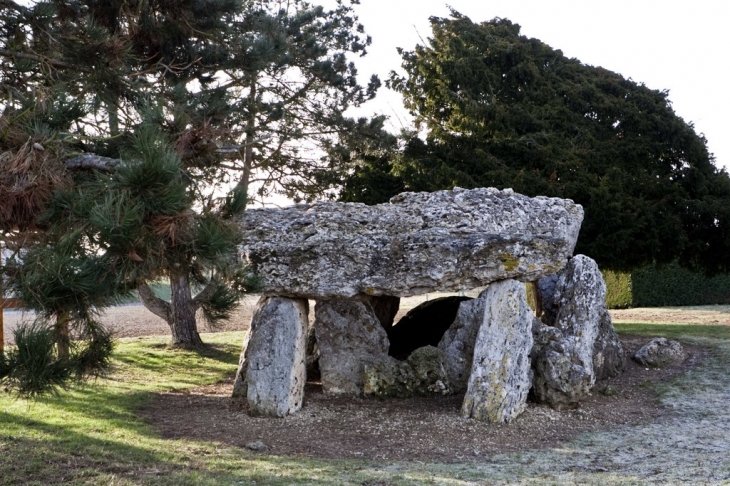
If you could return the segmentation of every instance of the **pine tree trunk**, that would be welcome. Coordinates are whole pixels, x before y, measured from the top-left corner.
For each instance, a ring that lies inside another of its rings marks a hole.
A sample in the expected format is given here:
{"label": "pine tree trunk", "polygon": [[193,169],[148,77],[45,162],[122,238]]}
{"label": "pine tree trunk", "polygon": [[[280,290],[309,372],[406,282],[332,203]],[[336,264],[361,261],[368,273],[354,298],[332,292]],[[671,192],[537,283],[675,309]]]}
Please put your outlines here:
{"label": "pine tree trunk", "polygon": [[55,326],[56,342],[59,359],[60,358],[64,360],[68,359],[70,346],[69,321],[69,316],[67,312],[61,312],[57,317]]}
{"label": "pine tree trunk", "polygon": [[170,275],[170,285],[171,293],[170,310],[168,322],[172,332],[173,345],[177,346],[198,348],[204,346],[197,330],[196,321],[196,307],[192,297],[189,281],[188,277],[186,273],[174,273]]}
{"label": "pine tree trunk", "polygon": [[237,185],[237,189],[241,190],[247,194],[253,167],[253,158],[254,156],[253,145],[256,127],[256,111],[252,105],[256,105],[257,87],[257,78],[255,75],[250,82],[250,91],[248,96],[249,104],[249,117],[246,124],[245,133],[244,166],[242,175]]}

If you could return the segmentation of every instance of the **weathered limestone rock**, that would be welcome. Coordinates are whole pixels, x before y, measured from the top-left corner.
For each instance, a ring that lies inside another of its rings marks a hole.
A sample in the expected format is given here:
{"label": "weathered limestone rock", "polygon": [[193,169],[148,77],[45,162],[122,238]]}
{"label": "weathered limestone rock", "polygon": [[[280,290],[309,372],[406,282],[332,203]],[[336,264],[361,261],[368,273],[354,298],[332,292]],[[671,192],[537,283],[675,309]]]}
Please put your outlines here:
{"label": "weathered limestone rock", "polygon": [[[239,359],[239,366],[235,377],[232,395],[235,398],[247,398],[247,384],[246,377],[248,368],[249,360],[247,353],[249,349],[248,345],[252,334],[253,321],[243,340],[242,349]],[[254,316],[258,313],[260,305],[266,299],[261,297],[254,311]]]}
{"label": "weathered limestone rock", "polygon": [[403,359],[416,349],[426,346],[437,346],[448,328],[452,325],[457,314],[461,302],[472,298],[461,296],[447,296],[428,300],[413,308],[388,330],[388,338],[390,343],[389,354],[399,359]]}
{"label": "weathered limestone rock", "polygon": [[471,372],[475,344],[480,325],[484,319],[486,289],[476,299],[461,301],[454,322],[444,334],[437,348],[443,353],[444,357],[446,370],[452,390],[457,393],[467,390],[469,377]]}
{"label": "weathered limestone rock", "polygon": [[314,325],[317,343],[320,352],[319,365],[324,393],[361,395],[363,390],[363,366],[386,359],[389,345],[386,333],[369,303],[352,299],[318,300],[315,306],[315,320]]}
{"label": "weathered limestone rock", "polygon": [[596,262],[583,255],[577,255],[570,260],[564,269],[555,276],[546,277],[538,282],[545,314],[544,319],[549,326],[554,326],[560,333],[537,325],[535,332],[536,348],[532,353],[535,370],[535,394],[538,399],[558,408],[572,406],[589,394],[596,380],[615,376],[622,371],[625,365],[625,355],[619,339],[614,330],[605,302],[606,287]]}
{"label": "weathered limestone rock", "polygon": [[684,350],[679,342],[662,338],[654,338],[638,350],[633,357],[635,361],[644,366],[659,368],[682,361],[684,358]]}
{"label": "weathered limestone rock", "polygon": [[563,270],[559,274],[553,297],[557,311],[555,326],[561,330],[566,337],[574,338],[576,356],[584,366],[589,373],[593,374],[593,350],[599,330],[601,320],[606,310],[605,298],[606,288],[601,274],[595,261],[584,255],[577,255],[571,259]]}
{"label": "weathered limestone rock", "polygon": [[597,381],[603,380],[617,376],[624,371],[626,364],[626,354],[612,323],[611,317],[607,309],[605,309],[599,323],[598,335],[595,342],[593,350],[593,369]]}
{"label": "weathered limestone rock", "polygon": [[391,357],[365,365],[363,371],[363,391],[365,396],[372,396],[380,398],[391,397],[398,397],[403,398],[415,395],[446,394],[451,393],[445,368],[443,354],[436,348],[432,346],[424,346],[413,351],[404,362]]}
{"label": "weathered limestone rock", "polygon": [[548,326],[536,319],[533,330],[535,342],[535,346],[531,353],[534,372],[533,390],[538,401],[549,404],[553,407],[559,409],[572,407],[588,395],[595,382],[595,377],[586,366],[586,362],[580,361],[578,350],[578,339],[574,336],[564,336],[560,329]]}
{"label": "weathered limestone rock", "polygon": [[307,300],[276,297],[263,297],[257,305],[246,340],[245,347],[234,387],[234,394],[239,396],[245,393],[249,407],[249,413],[253,415],[282,417],[301,409],[306,379],[305,363],[308,305]]}
{"label": "weathered limestone rock", "polygon": [[483,188],[471,190],[458,189],[428,193],[406,193],[396,196],[387,204],[368,206],[363,204],[326,202],[279,209],[254,209],[245,211],[240,222],[243,239],[240,249],[258,275],[263,276],[263,291],[267,294],[320,299],[374,295],[402,297],[437,291],[456,291],[485,286],[491,282],[510,278],[532,281],[554,273],[562,267],[573,251],[583,217],[582,207],[568,200],[542,197],[531,198],[506,190]]}
{"label": "weathered limestone rock", "polygon": [[512,279],[491,284],[484,292],[485,309],[475,344],[472,370],[462,408],[462,416],[495,423],[509,422],[525,410],[527,396],[532,383],[532,374],[529,355],[533,345],[532,328],[534,317],[526,301],[526,294],[524,285]]}

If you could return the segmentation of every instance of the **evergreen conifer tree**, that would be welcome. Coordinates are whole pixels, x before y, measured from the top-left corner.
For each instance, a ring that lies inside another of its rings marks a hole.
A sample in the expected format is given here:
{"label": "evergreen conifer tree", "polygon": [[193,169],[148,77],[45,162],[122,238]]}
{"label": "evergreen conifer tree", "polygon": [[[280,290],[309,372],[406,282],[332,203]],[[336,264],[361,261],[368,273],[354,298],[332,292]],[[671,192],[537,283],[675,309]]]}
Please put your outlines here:
{"label": "evergreen conifer tree", "polygon": [[[370,188],[368,181],[391,176],[394,190],[431,191],[456,187],[510,187],[519,193],[569,198],[585,207],[585,216],[576,250],[592,257],[604,268],[628,270],[651,263],[668,263],[678,258],[682,265],[711,272],[730,271],[730,176],[715,165],[704,138],[672,110],[667,91],[654,90],[603,68],[588,66],[539,41],[520,35],[520,26],[504,18],[477,23],[453,10],[450,18],[431,18],[433,36],[411,51],[401,50],[405,75],[392,74],[389,84],[400,93],[425,137],[407,136],[402,153],[379,165],[364,161],[345,186],[354,189],[342,195],[350,200],[370,200],[373,193],[359,194],[357,188]],[[394,194],[381,193],[383,201]]]}
{"label": "evergreen conifer tree", "polygon": [[[73,275],[110,293],[96,296],[72,286],[63,289],[81,316],[110,301],[116,293],[135,287],[144,305],[170,324],[175,345],[200,346],[194,313],[201,308],[210,322],[227,316],[239,293],[252,285],[235,261],[236,232],[230,220],[244,209],[251,181],[258,182],[259,196],[275,190],[306,199],[322,195],[341,178],[329,172],[340,168],[298,146],[327,150],[338,133],[356,130],[364,124],[345,118],[344,110],[373,96],[379,83],[375,77],[366,88],[357,84],[355,67],[346,56],[364,53],[369,42],[350,7],[340,3],[332,11],[300,1],[168,0],[103,2],[52,0],[25,6],[6,0],[0,12],[0,91],[3,114],[0,123],[0,223],[3,239],[27,248],[23,266],[15,272],[19,293],[40,276],[44,266],[31,264],[49,251],[55,259],[65,247],[74,264],[63,263],[63,269],[84,263],[94,270]],[[25,302],[57,318],[56,340],[61,342],[67,313],[50,305],[51,296],[36,292],[34,299],[22,292]],[[161,277],[169,278],[172,297],[169,303],[155,296],[148,283]]]}

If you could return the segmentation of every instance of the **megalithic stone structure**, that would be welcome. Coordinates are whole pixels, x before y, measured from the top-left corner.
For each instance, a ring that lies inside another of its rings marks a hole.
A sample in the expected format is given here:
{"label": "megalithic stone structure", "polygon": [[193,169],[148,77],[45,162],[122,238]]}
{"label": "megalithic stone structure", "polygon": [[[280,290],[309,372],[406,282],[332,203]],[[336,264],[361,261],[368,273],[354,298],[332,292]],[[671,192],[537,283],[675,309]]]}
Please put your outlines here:
{"label": "megalithic stone structure", "polygon": [[[487,188],[469,190],[458,189],[430,193],[402,193],[388,203],[372,206],[355,203],[325,202],[279,209],[254,209],[245,211],[239,222],[242,235],[241,256],[261,278],[264,296],[294,299],[311,299],[323,303],[321,310],[337,308],[338,319],[351,315],[359,324],[349,327],[341,323],[334,327],[315,323],[316,334],[349,328],[359,333],[364,329],[363,353],[340,352],[337,341],[328,338],[319,347],[323,380],[333,392],[361,394],[363,385],[359,370],[369,364],[387,361],[387,343],[371,338],[390,326],[390,308],[378,313],[372,299],[383,297],[394,303],[400,298],[432,292],[469,290],[503,280],[533,281],[559,271],[573,253],[583,217],[583,208],[569,200],[543,197],[530,198],[507,190]],[[236,391],[246,390],[250,410],[285,410],[263,404],[265,394],[251,395],[250,351],[244,349]],[[288,321],[271,312],[269,325],[258,322],[251,329],[249,343],[263,341],[255,335],[289,325]],[[485,393],[475,393],[471,409],[479,410]],[[357,336],[350,336],[341,343],[344,347],[356,346]],[[512,417],[520,407],[511,407],[502,415]],[[299,344],[279,342],[286,348],[295,348]],[[332,371],[350,370],[340,376]],[[291,333],[285,334],[290,339],[300,339]]]}
{"label": "megalithic stone structure", "polygon": [[606,286],[601,273],[595,261],[584,255],[575,255],[561,272],[539,281],[538,286],[546,312],[544,319],[547,325],[537,324],[534,330],[537,343],[532,353],[536,372],[534,388],[536,399],[557,408],[571,407],[587,396],[597,380],[615,376],[623,370],[625,363],[625,354],[614,328],[605,302]]}

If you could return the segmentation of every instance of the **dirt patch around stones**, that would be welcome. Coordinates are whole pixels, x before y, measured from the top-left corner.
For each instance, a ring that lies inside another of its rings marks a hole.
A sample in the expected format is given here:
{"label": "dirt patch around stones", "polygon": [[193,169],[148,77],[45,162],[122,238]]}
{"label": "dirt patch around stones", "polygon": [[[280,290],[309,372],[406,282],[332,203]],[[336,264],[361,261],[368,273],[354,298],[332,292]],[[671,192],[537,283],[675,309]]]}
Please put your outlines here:
{"label": "dirt patch around stones", "polygon": [[[166,438],[213,441],[242,448],[257,441],[265,444],[265,454],[330,458],[356,458],[453,462],[477,460],[482,456],[508,452],[519,452],[557,446],[584,432],[607,430],[616,426],[648,423],[672,412],[661,405],[654,387],[701,363],[708,356],[709,350],[686,344],[687,358],[683,363],[663,369],[645,369],[629,359],[626,370],[621,376],[598,383],[590,397],[573,410],[556,411],[546,406],[530,403],[528,409],[510,424],[493,425],[461,418],[459,412],[463,396],[376,400],[324,395],[316,383],[307,384],[304,409],[284,419],[249,417],[244,399],[231,399],[232,380],[184,391],[159,394],[138,412]],[[626,351],[631,355],[650,338],[621,335]]]}

